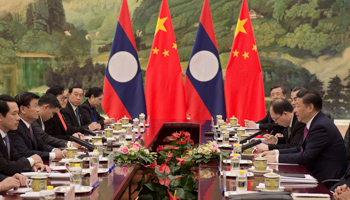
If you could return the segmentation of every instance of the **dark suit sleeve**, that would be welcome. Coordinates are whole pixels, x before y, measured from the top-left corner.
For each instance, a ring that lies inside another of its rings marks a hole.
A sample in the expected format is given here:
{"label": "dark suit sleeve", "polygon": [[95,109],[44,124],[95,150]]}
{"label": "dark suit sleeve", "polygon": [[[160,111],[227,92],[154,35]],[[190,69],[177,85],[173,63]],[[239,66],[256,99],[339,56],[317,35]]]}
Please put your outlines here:
{"label": "dark suit sleeve", "polygon": [[301,123],[298,123],[296,127],[293,131],[292,136],[293,134],[293,137],[290,142],[285,144],[269,145],[269,150],[276,149],[285,149],[298,146],[298,145],[301,141],[303,137],[304,132],[305,124]]}
{"label": "dark suit sleeve", "polygon": [[7,176],[0,174],[0,182],[7,178]]}
{"label": "dark suit sleeve", "polygon": [[39,137],[40,137],[43,142],[53,147],[60,148],[62,147],[63,149],[66,145],[67,141],[53,137],[54,136],[49,135],[44,131],[42,129],[40,125],[36,121],[32,123],[32,127],[34,131],[37,135]]}
{"label": "dark suit sleeve", "polygon": [[36,136],[38,150],[34,150],[29,148],[28,147],[22,136],[22,134],[18,132],[18,128],[16,131],[12,131],[8,133],[8,135],[11,141],[12,146],[17,150],[20,155],[27,157],[29,157],[35,154],[37,154],[44,160],[49,160],[49,154],[53,148],[53,147],[50,146],[43,143],[41,139],[38,139]]}
{"label": "dark suit sleeve", "polygon": [[[11,147],[11,160],[7,159],[7,155],[6,158],[3,154],[4,152],[2,149],[0,152],[0,173],[6,175],[11,175],[13,174],[32,170],[32,168],[29,161],[26,157],[20,156],[17,151],[13,148],[11,143],[10,141]],[[6,148],[4,145],[1,147]]]}
{"label": "dark suit sleeve", "polygon": [[309,132],[308,139],[308,143],[306,149],[305,148],[303,152],[300,151],[301,144],[300,142],[297,148],[299,152],[291,154],[284,154],[284,149],[280,150],[279,162],[284,163],[306,164],[313,162],[324,150],[328,147],[327,144],[330,140],[329,135],[326,129],[321,126],[317,125],[315,125],[312,132],[313,133]]}
{"label": "dark suit sleeve", "polygon": [[103,117],[95,110],[96,117],[96,121],[101,124],[102,127],[104,124],[104,122],[105,118]]}

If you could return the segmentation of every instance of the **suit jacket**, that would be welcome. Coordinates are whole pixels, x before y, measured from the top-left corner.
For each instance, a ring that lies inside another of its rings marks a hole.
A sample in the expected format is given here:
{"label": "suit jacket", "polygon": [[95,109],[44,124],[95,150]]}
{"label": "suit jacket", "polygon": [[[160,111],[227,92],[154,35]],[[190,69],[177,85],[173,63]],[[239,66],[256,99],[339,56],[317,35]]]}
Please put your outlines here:
{"label": "suit jacket", "polygon": [[275,146],[275,144],[268,144],[269,150],[278,149],[284,149],[294,147],[298,145],[299,143],[303,138],[305,124],[301,122],[299,122],[295,114],[294,114],[292,122],[291,133],[289,137],[288,136],[288,128],[289,127],[285,128],[284,137],[278,137],[278,142]]}
{"label": "suit jacket", "polygon": [[[320,181],[327,179],[338,179],[343,176],[347,166],[346,159],[346,154],[345,147],[342,136],[335,125],[326,115],[321,112],[319,112],[314,118],[310,126],[309,131],[304,141],[302,139],[298,145],[298,146],[287,149],[279,149],[279,162],[284,163],[291,163],[302,164],[310,171],[312,175]],[[305,150],[301,153],[301,147]]]}
{"label": "suit jacket", "polygon": [[19,152],[19,154],[23,156],[28,157],[32,155],[37,154],[43,159],[41,160],[49,160],[49,153],[52,151],[53,147],[44,143],[39,136],[38,137],[33,128],[33,139],[31,138],[30,131],[22,120],[20,120],[17,131],[9,131],[8,136],[11,141],[12,146]]}
{"label": "suit jacket", "polygon": [[64,119],[66,123],[68,129],[68,133],[71,134],[78,132],[84,133],[84,129],[88,129],[88,125],[91,123],[90,120],[82,115],[83,114],[83,110],[80,105],[77,107],[78,109],[80,124],[79,126],[79,123],[76,117],[75,111],[73,109],[70,103],[68,101],[66,108],[61,109],[62,116],[64,116]]}
{"label": "suit jacket", "polygon": [[10,140],[10,157],[8,156],[8,152],[7,148],[4,143],[4,141],[2,137],[0,137],[0,173],[6,175],[10,175],[26,171],[30,171],[33,169],[32,168],[29,161],[26,157],[21,156],[12,145],[13,144]]}
{"label": "suit jacket", "polygon": [[[90,123],[91,122],[97,121],[96,122],[101,124],[102,127],[104,124],[104,122],[105,118],[104,118],[97,112],[96,108],[92,108],[88,100],[86,100],[81,106],[83,110],[84,119],[85,118],[86,118],[90,119]],[[93,109],[94,113],[92,111]],[[95,120],[94,118],[95,115]]]}
{"label": "suit jacket", "polygon": [[272,135],[276,135],[278,133],[283,133],[284,129],[284,127],[282,126],[280,126],[273,121],[269,112],[268,110],[267,113],[265,117],[257,122],[255,123],[259,124],[259,129],[262,130],[266,130]]}
{"label": "suit jacket", "polygon": [[7,178],[7,176],[0,174],[0,182]]}
{"label": "suit jacket", "polygon": [[[70,135],[74,134],[74,131],[72,134],[69,130],[67,126],[67,132],[65,129],[57,113],[55,113],[52,118],[44,122],[45,127],[45,131],[50,135],[57,138],[67,140],[69,140]],[[62,114],[62,116],[64,120],[64,116]]]}
{"label": "suit jacket", "polygon": [[345,173],[342,177],[339,182],[332,186],[330,190],[333,191],[339,186],[344,185],[342,184],[346,184],[349,188],[350,186],[350,164],[349,164],[347,169]]}
{"label": "suit jacket", "polygon": [[66,147],[67,141],[65,140],[59,139],[48,134],[42,129],[42,121],[40,115],[38,119],[31,124],[34,131],[42,140],[45,143],[52,146],[53,147],[61,148],[62,147]]}

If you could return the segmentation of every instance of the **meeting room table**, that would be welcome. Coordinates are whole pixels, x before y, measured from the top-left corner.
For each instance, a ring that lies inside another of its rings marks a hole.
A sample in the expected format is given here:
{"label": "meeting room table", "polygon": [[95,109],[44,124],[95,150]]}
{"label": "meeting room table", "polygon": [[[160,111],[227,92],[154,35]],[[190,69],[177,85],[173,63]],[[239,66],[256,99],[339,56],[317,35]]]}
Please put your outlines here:
{"label": "meeting room table", "polygon": [[[97,175],[100,183],[92,192],[75,194],[77,198],[82,200],[89,199],[94,200],[119,199],[130,185],[130,183],[134,176],[141,166],[136,164],[119,163],[109,174],[109,172]],[[222,195],[223,178],[218,172],[219,162],[216,160],[209,163],[200,163],[198,171],[198,182],[199,187],[198,194],[198,199],[226,199]],[[213,140],[213,135],[207,134],[208,132],[212,130],[212,121],[196,120],[198,121],[190,120],[183,121],[175,120],[150,120],[148,129],[147,127],[142,138],[158,138],[156,137],[164,123],[176,123],[181,124],[192,123],[199,124],[199,143],[204,143],[210,140]],[[299,187],[296,183],[291,187],[286,186],[283,191],[294,193],[314,193],[331,194],[327,188],[323,184],[318,182],[314,187]],[[268,167],[276,173],[299,174],[310,174],[306,168],[300,165],[269,164]],[[248,191],[260,191],[255,187],[264,182],[264,178],[262,174],[256,174],[252,177],[248,177]],[[48,178],[48,185],[52,185],[55,187],[70,184],[69,179],[54,179]],[[235,190],[235,178],[227,178],[226,182],[227,190]],[[1,194],[6,199],[23,199],[19,194],[11,193]],[[88,186],[90,183],[89,173],[83,177],[82,185]],[[53,161],[45,163],[52,166],[55,165],[63,165],[64,163]],[[154,141],[149,141],[145,140],[145,146],[152,147]],[[64,194],[57,194],[55,199],[64,199]],[[248,164],[246,165],[241,165],[241,168],[248,169],[253,164]],[[100,167],[107,167],[107,162],[100,162]],[[88,168],[89,162],[87,161],[83,162],[84,168]],[[223,169],[229,170],[229,165],[223,165]],[[129,187],[129,199],[131,199],[131,190]],[[248,157],[243,159],[252,159],[254,156]],[[119,147],[114,147],[115,152]],[[251,129],[251,133],[255,132]],[[61,171],[59,172],[63,173],[66,171]]]}

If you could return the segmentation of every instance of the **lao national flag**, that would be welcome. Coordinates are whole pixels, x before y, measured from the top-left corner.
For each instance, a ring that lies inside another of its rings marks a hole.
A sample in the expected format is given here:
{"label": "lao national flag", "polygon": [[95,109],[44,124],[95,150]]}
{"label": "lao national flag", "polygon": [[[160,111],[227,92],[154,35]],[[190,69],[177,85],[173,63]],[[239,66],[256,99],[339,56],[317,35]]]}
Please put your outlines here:
{"label": "lao national flag", "polygon": [[216,115],[222,115],[224,120],[226,119],[225,104],[223,85],[222,72],[215,36],[208,0],[205,0],[203,7],[199,25],[197,30],[197,34],[195,40],[188,67],[186,73],[185,88],[187,111],[191,119],[204,119],[209,120],[213,118],[216,119]]}
{"label": "lao national flag", "polygon": [[264,90],[262,72],[259,59],[251,22],[248,8],[246,0],[243,0],[242,6],[236,28],[234,40],[226,72],[225,87],[225,94],[226,102],[230,102],[226,108],[228,117],[236,116],[240,124],[244,125],[244,119],[256,121],[262,119],[265,115],[265,109]]}
{"label": "lao national flag", "polygon": [[104,97],[102,103],[103,108],[108,116],[117,119],[124,117],[125,115],[129,118],[134,118],[138,117],[140,113],[146,114],[145,102],[141,71],[138,58],[136,46],[135,42],[128,8],[127,1],[123,0],[116,29],[114,40],[112,46],[108,64],[107,66],[103,89],[104,93]]}
{"label": "lao national flag", "polygon": [[173,29],[168,5],[166,0],[163,1],[159,15],[153,42],[149,60],[146,73],[145,88],[145,94],[148,114],[151,119],[175,119],[186,120],[186,108],[183,83],[183,77]]}

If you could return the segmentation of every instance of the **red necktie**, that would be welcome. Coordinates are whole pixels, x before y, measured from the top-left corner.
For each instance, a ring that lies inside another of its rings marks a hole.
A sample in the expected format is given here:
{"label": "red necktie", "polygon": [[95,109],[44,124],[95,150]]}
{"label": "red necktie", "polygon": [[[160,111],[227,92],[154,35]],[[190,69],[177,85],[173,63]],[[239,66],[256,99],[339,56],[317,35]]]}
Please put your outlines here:
{"label": "red necktie", "polygon": [[30,125],[29,129],[32,140],[33,138],[33,130],[31,126]]}
{"label": "red necktie", "polygon": [[61,113],[59,111],[57,114],[60,119],[61,122],[64,127],[65,131],[67,131],[67,127],[65,122],[63,118]]}

